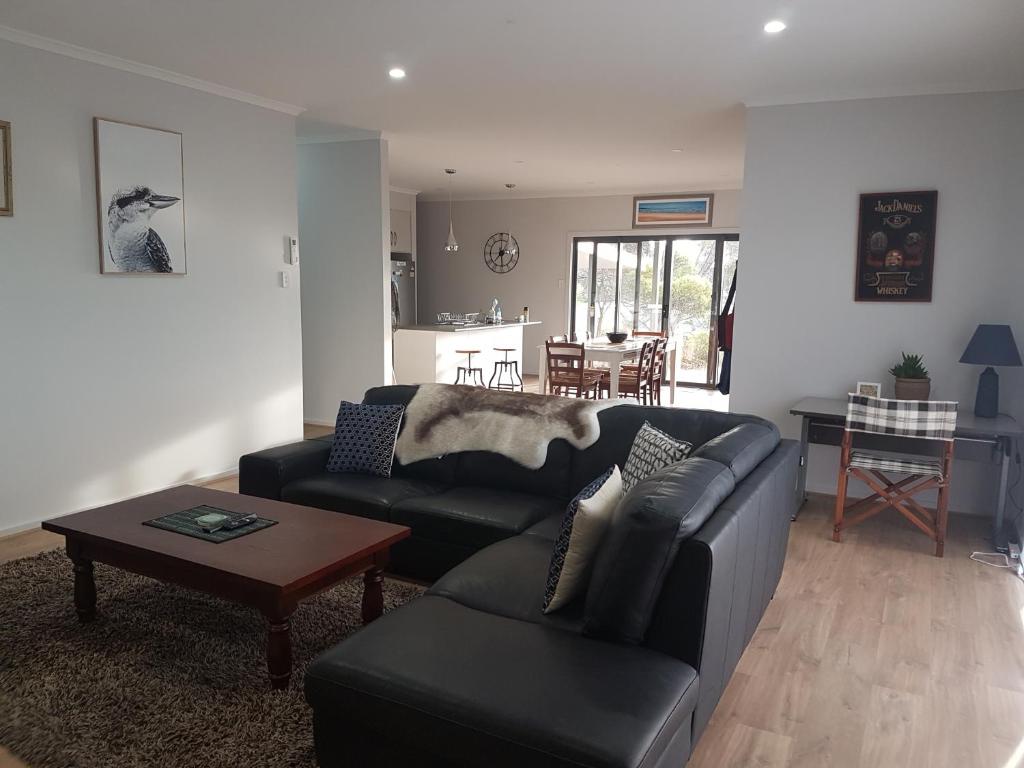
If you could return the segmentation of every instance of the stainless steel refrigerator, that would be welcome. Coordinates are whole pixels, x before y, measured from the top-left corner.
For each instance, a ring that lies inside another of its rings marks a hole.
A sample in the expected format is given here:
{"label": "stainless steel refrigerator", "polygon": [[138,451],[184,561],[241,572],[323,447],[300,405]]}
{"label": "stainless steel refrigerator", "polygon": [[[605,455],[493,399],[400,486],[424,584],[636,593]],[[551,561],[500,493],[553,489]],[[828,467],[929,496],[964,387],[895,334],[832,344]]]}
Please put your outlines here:
{"label": "stainless steel refrigerator", "polygon": [[391,263],[391,292],[392,328],[410,326],[417,324],[416,309],[416,286],[415,265],[411,260],[397,259],[393,257]]}

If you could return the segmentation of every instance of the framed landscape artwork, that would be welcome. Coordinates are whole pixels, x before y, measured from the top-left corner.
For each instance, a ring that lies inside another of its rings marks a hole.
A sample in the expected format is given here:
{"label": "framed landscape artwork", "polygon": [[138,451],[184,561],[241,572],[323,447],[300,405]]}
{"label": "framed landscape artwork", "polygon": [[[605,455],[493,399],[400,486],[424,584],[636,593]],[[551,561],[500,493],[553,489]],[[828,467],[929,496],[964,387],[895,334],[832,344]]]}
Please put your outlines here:
{"label": "framed landscape artwork", "polygon": [[691,194],[689,195],[651,195],[634,197],[632,224],[633,228],[642,228],[696,226],[711,226],[714,194]]}
{"label": "framed landscape artwork", "polygon": [[932,297],[937,203],[937,191],[927,191],[871,193],[860,195],[855,294],[855,301],[910,302],[930,302]]}
{"label": "framed landscape artwork", "polygon": [[0,121],[0,216],[13,216],[13,183],[11,137],[10,122]]}
{"label": "framed landscape artwork", "polygon": [[101,274],[145,274],[182,275],[186,273],[182,138],[180,133],[94,117],[100,258]]}

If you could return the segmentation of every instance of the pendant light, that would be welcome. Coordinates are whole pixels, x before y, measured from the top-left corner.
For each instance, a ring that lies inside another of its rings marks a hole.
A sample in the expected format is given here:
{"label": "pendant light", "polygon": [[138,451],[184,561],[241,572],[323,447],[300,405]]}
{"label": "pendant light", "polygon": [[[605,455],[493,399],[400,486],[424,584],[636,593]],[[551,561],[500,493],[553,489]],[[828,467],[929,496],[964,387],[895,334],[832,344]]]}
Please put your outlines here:
{"label": "pendant light", "polygon": [[[505,248],[506,252],[511,256],[515,256],[517,253],[517,242],[513,237],[510,228],[507,234],[508,234],[508,241]],[[516,185],[513,183],[506,183],[505,187],[509,190],[510,194]]]}
{"label": "pendant light", "polygon": [[452,218],[452,188],[451,183],[452,177],[457,171],[449,168],[444,170],[448,177],[449,215],[449,231],[446,243],[445,242],[444,250],[449,253],[458,252],[459,246],[454,234]]}

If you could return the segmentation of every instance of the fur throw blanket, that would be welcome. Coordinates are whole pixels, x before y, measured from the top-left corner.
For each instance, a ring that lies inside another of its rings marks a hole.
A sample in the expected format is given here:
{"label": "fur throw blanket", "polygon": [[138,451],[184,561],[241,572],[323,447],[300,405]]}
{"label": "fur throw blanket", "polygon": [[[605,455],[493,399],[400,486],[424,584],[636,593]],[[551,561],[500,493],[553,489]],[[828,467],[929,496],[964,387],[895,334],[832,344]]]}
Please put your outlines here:
{"label": "fur throw blanket", "polygon": [[406,423],[396,443],[396,456],[402,465],[451,453],[470,451],[489,451],[499,453],[528,468],[538,469],[544,465],[549,442],[558,438],[565,439],[577,449],[585,449],[598,440],[600,430],[597,414],[601,409],[619,404],[614,401],[599,401],[492,390],[461,385],[425,384],[420,386],[405,411]]}

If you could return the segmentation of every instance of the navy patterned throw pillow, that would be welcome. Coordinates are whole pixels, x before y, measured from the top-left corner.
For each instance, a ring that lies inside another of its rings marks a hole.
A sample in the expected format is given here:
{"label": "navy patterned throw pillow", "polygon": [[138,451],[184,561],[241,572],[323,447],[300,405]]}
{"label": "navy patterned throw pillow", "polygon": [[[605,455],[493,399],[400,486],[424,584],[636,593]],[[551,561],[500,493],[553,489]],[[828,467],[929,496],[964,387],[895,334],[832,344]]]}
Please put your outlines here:
{"label": "navy patterned throw pillow", "polygon": [[327,471],[345,473],[358,473],[390,478],[398,432],[404,411],[404,405],[377,405],[357,404],[343,401],[340,405],[331,452],[327,464]]}
{"label": "navy patterned throw pillow", "polygon": [[693,448],[692,444],[675,438],[645,422],[636,435],[622,473],[623,488],[626,493],[640,481],[663,468],[687,458]]}
{"label": "navy patterned throw pillow", "polygon": [[549,613],[562,607],[586,591],[592,566],[602,540],[610,524],[612,515],[623,495],[621,476],[617,466],[613,466],[583,489],[570,503],[565,512],[550,563],[543,604],[543,613]]}

